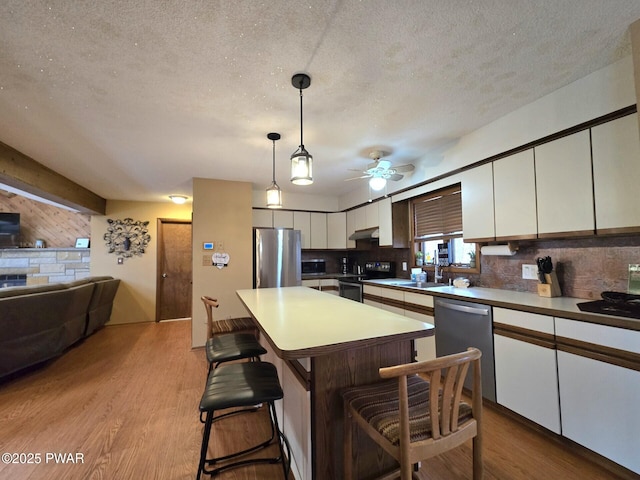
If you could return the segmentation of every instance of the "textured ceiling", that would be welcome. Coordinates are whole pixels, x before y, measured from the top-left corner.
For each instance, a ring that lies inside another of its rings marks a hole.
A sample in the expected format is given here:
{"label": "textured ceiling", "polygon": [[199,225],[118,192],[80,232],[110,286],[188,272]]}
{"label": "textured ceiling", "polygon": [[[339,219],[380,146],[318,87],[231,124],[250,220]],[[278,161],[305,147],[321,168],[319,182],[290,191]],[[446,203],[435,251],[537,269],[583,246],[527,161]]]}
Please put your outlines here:
{"label": "textured ceiling", "polygon": [[[627,26],[640,17],[640,0],[436,0],[183,1],[153,0],[92,2],[1,0],[0,5],[0,140],[106,198],[157,201],[172,193],[191,194],[192,176],[252,182],[257,190],[270,184],[272,145],[265,135],[273,130],[283,136],[276,145],[277,181],[285,192],[339,195],[355,187],[353,182],[343,182],[371,162],[366,153],[377,146],[393,153],[387,158],[395,164],[427,162],[458,137],[629,54]],[[299,93],[291,84],[291,75],[303,71],[312,77],[311,86],[304,91],[304,145],[314,157],[315,183],[308,187],[293,186],[288,179],[288,158],[299,145]]]}

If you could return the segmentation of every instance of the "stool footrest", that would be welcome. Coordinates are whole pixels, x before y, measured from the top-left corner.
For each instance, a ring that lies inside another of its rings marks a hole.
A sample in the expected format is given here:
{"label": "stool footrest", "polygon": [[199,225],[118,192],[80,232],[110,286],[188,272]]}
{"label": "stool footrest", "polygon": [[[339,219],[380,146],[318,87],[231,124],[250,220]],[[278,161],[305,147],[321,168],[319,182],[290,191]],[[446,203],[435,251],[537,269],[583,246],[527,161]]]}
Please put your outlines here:
{"label": "stool footrest", "polygon": [[[282,463],[284,478],[287,479],[291,465],[286,457],[283,444],[288,447],[288,443],[279,428],[275,405],[275,401],[283,398],[283,392],[279,381],[276,367],[272,363],[258,361],[226,364],[211,371],[207,379],[205,390],[202,396],[199,408],[201,414],[206,413],[199,465],[196,480],[200,479],[202,473],[213,476],[223,471],[256,463]],[[240,451],[214,458],[207,458],[207,453],[212,424],[228,416],[249,411],[254,407],[262,403],[270,405],[268,411],[270,419],[271,434],[268,440]],[[274,441],[278,444],[279,456],[271,458],[250,458],[222,465],[210,470],[205,466],[211,466],[249,454],[272,445]],[[241,408],[248,407],[241,410],[215,415],[217,411],[232,408]]]}

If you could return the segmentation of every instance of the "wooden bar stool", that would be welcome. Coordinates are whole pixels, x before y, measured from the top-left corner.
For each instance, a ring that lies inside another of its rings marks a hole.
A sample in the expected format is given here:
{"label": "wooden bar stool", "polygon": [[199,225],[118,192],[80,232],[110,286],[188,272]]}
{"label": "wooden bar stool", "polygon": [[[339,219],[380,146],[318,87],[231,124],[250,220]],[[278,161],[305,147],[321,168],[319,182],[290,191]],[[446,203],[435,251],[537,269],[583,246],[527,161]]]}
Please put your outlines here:
{"label": "wooden bar stool", "polygon": [[[400,469],[385,475],[384,478],[397,478],[399,472],[401,480],[410,480],[413,475],[413,467],[419,462],[461,445],[469,439],[473,439],[473,480],[481,480],[483,476],[482,447],[482,400],[480,366],[481,351],[471,347],[467,351],[426,361],[383,368],[379,370],[380,376],[385,380],[377,383],[349,388],[343,394],[345,411],[344,446],[344,479],[349,480],[353,477],[352,464],[354,459],[352,448],[353,432],[352,421],[357,425],[400,464]],[[473,389],[471,406],[461,400],[464,382],[469,366],[473,366]]]}
{"label": "wooden bar stool", "polygon": [[[234,468],[259,463],[282,463],[284,479],[288,477],[290,466],[282,444],[287,442],[279,428],[275,408],[275,401],[283,398],[283,392],[279,382],[276,368],[272,363],[257,361],[221,365],[210,373],[199,407],[201,414],[206,414],[198,471],[196,479],[200,479],[202,473],[214,476],[221,472]],[[238,412],[233,411],[215,416],[215,412],[231,408],[255,406],[262,403],[269,405],[271,432],[270,438],[238,452],[215,458],[206,458],[213,423]],[[227,461],[267,447],[275,441],[277,441],[280,453],[278,457],[245,459],[229,463]],[[210,471],[205,467],[223,463]]]}

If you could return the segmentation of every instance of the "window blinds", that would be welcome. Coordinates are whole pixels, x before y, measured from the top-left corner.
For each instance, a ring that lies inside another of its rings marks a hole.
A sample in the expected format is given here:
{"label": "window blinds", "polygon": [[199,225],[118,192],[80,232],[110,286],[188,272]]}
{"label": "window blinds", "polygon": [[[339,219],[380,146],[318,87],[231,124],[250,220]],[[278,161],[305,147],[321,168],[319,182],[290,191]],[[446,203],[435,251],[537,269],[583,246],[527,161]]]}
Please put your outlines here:
{"label": "window blinds", "polygon": [[414,235],[416,240],[425,239],[431,240],[458,237],[462,235],[462,215],[461,194],[460,187],[445,190],[416,199],[413,203],[414,209]]}

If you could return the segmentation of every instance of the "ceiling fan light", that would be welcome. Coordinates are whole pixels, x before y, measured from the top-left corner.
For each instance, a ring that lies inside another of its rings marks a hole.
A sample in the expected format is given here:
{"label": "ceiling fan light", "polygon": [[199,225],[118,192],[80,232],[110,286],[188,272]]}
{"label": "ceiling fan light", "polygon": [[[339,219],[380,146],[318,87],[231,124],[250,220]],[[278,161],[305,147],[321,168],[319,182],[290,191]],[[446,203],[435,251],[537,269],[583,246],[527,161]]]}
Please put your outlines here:
{"label": "ceiling fan light", "polygon": [[313,163],[313,157],[301,146],[299,151],[295,152],[291,157],[291,183],[298,185],[309,185],[313,183],[313,177],[312,173]]}
{"label": "ceiling fan light", "polygon": [[267,194],[267,208],[282,208],[282,193],[280,188],[274,181],[271,186],[266,190]]}
{"label": "ceiling fan light", "polygon": [[372,177],[369,181],[369,185],[374,191],[378,191],[382,190],[386,186],[386,182],[387,182],[385,178],[377,177]]}

